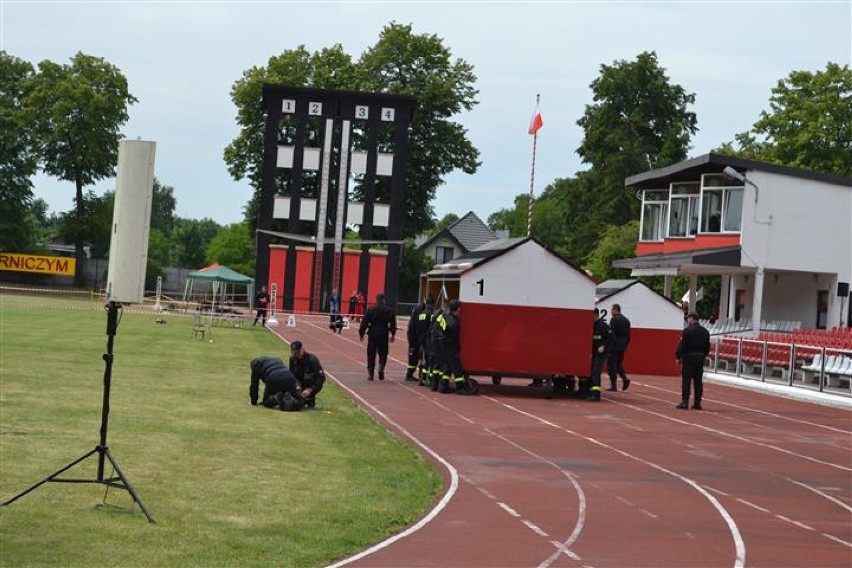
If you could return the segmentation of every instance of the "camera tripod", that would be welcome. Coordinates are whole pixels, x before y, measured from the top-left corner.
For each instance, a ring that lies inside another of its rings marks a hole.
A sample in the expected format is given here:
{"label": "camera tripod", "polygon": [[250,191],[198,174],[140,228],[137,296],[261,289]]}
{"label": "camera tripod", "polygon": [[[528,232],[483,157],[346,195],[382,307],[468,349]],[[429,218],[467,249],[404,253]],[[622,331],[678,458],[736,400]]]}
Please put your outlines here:
{"label": "camera tripod", "polygon": [[[119,304],[111,300],[106,307],[107,313],[107,352],[102,356],[105,362],[103,398],[99,444],[94,448],[18,494],[0,504],[0,508],[9,505],[47,482],[72,483],[96,483],[108,486],[107,490],[111,487],[127,490],[143,512],[150,523],[156,522],[144,505],[139,496],[109,450],[107,443],[110,392],[114,337],[117,331]],[[98,456],[97,474],[95,479],[79,479],[58,477],[64,472],[83,462],[94,455]],[[108,460],[117,476],[104,477],[105,460]]]}

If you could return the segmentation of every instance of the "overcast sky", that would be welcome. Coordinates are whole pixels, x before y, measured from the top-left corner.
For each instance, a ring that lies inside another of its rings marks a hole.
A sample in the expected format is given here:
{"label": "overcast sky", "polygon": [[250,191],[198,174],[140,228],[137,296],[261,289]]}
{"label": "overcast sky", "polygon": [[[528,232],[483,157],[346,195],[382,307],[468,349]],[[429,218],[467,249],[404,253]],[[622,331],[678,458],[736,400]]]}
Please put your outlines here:
{"label": "overcast sky", "polygon": [[[112,2],[0,0],[0,49],[35,64],[45,59],[66,64],[77,51],[104,58],[123,72],[138,103],[130,107],[130,119],[122,131],[126,137],[157,141],[156,175],[162,183],[174,187],[179,217],[211,218],[222,224],[240,221],[251,192],[247,183],[230,178],[223,161],[223,149],[237,133],[234,108],[229,96],[231,85],[251,66],[265,66],[269,57],[303,44],[312,52],[339,42],[354,59],[377,41],[381,29],[390,21],[413,25],[415,33],[437,34],[454,55],[474,65],[480,102],[472,112],[457,117],[480,152],[482,164],[476,175],[450,174],[433,204],[437,217],[474,211],[484,220],[497,209],[511,207],[515,196],[529,191],[532,138],[526,133],[538,92],[544,121],[538,140],[535,189],[537,194],[556,179],[587,168],[575,154],[583,133],[575,123],[591,100],[589,85],[599,74],[601,64],[634,59],[641,51],[655,50],[671,81],[695,94],[699,131],[692,141],[691,155],[702,155],[751,126],[767,106],[772,87],[793,70],[821,70],[828,61],[849,65],[852,54],[852,0],[825,2],[606,2],[602,1],[498,2],[339,2],[235,1],[227,2],[161,1]],[[34,194],[48,202],[52,213],[72,208],[73,184],[38,175]],[[114,188],[114,179],[100,181],[93,189],[97,195]]]}

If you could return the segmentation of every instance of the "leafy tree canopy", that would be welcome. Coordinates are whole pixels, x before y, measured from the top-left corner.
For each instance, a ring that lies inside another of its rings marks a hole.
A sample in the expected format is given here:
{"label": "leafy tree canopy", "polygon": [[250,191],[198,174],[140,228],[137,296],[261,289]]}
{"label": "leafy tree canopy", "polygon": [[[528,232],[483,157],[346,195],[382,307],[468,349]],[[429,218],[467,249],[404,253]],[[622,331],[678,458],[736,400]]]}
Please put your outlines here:
{"label": "leafy tree canopy", "polygon": [[428,231],[429,237],[434,236],[458,221],[460,217],[454,213],[447,213],[446,215],[436,222],[434,226]]}
{"label": "leafy tree canopy", "polygon": [[[83,189],[97,181],[114,175],[118,157],[118,143],[121,137],[120,128],[128,119],[128,106],[138,101],[129,93],[127,80],[117,67],[98,57],[77,53],[66,66],[46,60],[39,63],[38,71],[32,79],[24,101],[31,118],[34,138],[40,141],[39,153],[42,167],[47,174],[75,184],[75,223],[74,234],[81,235],[85,224],[86,207]],[[77,271],[74,284],[82,285],[84,260],[82,241],[76,240]]]}
{"label": "leafy tree canopy", "polygon": [[794,71],[776,83],[769,101],[770,110],[761,112],[760,117],[750,130],[736,135],[735,143],[727,143],[718,151],[746,158],[843,176],[852,176],[852,69],[847,65],[842,66],[829,62],[823,71]]}
{"label": "leafy tree canopy", "polygon": [[24,251],[33,245],[34,235],[32,224],[20,222],[25,218],[33,196],[31,177],[36,173],[38,161],[28,114],[23,106],[26,91],[34,73],[33,65],[0,50],[0,149],[0,243],[0,251]]}
{"label": "leafy tree canopy", "polygon": [[266,67],[251,67],[232,87],[231,98],[237,108],[238,136],[225,148],[224,157],[230,173],[237,180],[247,178],[255,189],[254,203],[246,207],[247,220],[252,229],[256,227],[257,196],[261,186],[263,131],[263,114],[260,102],[264,82],[321,88],[364,91],[417,96],[418,105],[411,125],[404,228],[407,236],[419,234],[431,227],[433,210],[430,204],[445,175],[457,169],[470,173],[477,170],[479,153],[468,139],[465,129],[451,118],[459,113],[471,109],[476,103],[475,77],[471,65],[460,59],[452,59],[450,51],[436,35],[413,33],[412,26],[391,23],[382,30],[378,42],[363,53],[356,62],[339,44],[310,54],[303,45],[270,58]]}
{"label": "leafy tree canopy", "polygon": [[244,274],[254,274],[255,266],[255,250],[252,235],[246,222],[229,225],[221,229],[209,243],[206,253],[206,263],[218,262]]}
{"label": "leafy tree canopy", "polygon": [[686,158],[691,137],[697,130],[697,117],[688,108],[695,100],[695,95],[670,82],[664,68],[660,67],[655,52],[643,52],[633,61],[618,60],[612,65],[601,65],[600,76],[591,83],[594,103],[586,106],[584,114],[576,123],[584,130],[584,138],[577,152],[595,175],[593,190],[598,194],[593,200],[596,216],[605,219],[607,223],[620,224],[638,218],[639,203],[624,187],[624,179],[630,175],[676,163]]}

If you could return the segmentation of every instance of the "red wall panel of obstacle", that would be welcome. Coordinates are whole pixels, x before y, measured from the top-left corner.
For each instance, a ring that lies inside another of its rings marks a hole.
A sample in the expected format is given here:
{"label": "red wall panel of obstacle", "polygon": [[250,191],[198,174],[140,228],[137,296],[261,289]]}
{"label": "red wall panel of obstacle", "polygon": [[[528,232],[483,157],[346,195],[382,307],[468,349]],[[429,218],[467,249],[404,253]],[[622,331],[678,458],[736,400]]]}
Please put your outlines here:
{"label": "red wall panel of obstacle", "polygon": [[659,375],[680,375],[680,369],[676,362],[675,352],[682,331],[676,330],[632,328],[631,333],[631,341],[625,356],[624,367],[628,377],[632,374]]}
{"label": "red wall panel of obstacle", "polygon": [[462,363],[467,371],[482,375],[522,376],[562,374],[588,376],[590,368],[593,314],[591,309],[586,310],[487,304],[467,302],[463,304],[461,312],[461,327]]}

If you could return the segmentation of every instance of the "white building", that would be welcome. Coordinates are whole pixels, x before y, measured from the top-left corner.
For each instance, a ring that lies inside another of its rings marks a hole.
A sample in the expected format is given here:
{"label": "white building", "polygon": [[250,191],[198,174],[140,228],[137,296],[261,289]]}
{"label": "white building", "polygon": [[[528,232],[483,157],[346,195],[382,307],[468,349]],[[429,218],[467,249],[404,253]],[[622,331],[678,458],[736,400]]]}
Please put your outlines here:
{"label": "white building", "polygon": [[695,291],[698,275],[721,275],[720,318],[750,321],[755,334],[761,321],[799,321],[803,327],[826,328],[850,324],[849,283],[852,278],[852,179],[709,153],[677,164],[629,177],[625,182],[642,200],[640,235],[635,258],[616,261],[613,266],[632,269],[632,275],[665,275],[668,298],[672,275],[690,276]]}

